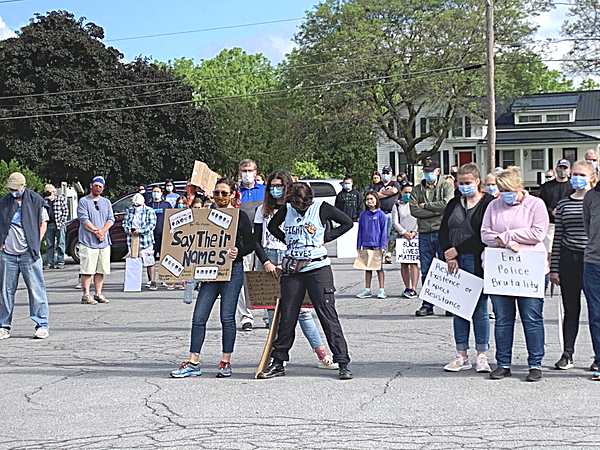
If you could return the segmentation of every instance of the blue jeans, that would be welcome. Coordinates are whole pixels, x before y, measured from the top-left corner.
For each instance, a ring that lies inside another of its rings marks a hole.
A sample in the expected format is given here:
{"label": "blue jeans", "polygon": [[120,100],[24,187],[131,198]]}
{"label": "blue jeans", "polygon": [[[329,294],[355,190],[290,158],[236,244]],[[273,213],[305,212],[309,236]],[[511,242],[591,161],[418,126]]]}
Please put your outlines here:
{"label": "blue jeans", "polygon": [[222,343],[223,353],[233,353],[236,334],[236,325],[235,318],[238,296],[244,281],[244,271],[242,262],[237,262],[232,265],[231,277],[230,281],[222,282],[202,282],[200,286],[198,295],[194,310],[192,323],[191,336],[190,353],[200,353],[204,342],[206,331],[206,325],[212,309],[219,294],[221,295],[220,316],[222,327]]}
{"label": "blue jeans", "polygon": [[595,353],[595,364],[600,365],[600,285],[598,281],[600,280],[600,265],[593,264],[584,262],[583,269],[583,287],[587,302],[588,308],[588,315],[589,325],[593,348]]}
{"label": "blue jeans", "polygon": [[[419,250],[420,256],[422,285],[423,285],[432,262],[437,253],[438,259],[444,261],[444,254],[439,243],[438,236],[438,232],[424,233],[418,233],[419,243]],[[421,306],[429,309],[433,309],[433,305],[425,301],[423,301]]]}
{"label": "blue jeans", "polygon": [[[476,350],[483,352],[489,350],[490,322],[487,307],[488,303],[487,294],[482,293],[480,296],[472,317],[474,334],[475,336]],[[453,320],[455,341],[457,350],[465,350],[469,349],[470,321],[464,319],[454,314]],[[467,272],[474,274],[474,255],[470,254],[459,254],[457,259],[459,267]]]}
{"label": "blue jeans", "polygon": [[[65,265],[65,240],[66,224],[57,229],[56,223],[48,223],[47,230],[45,236],[47,245],[46,258],[46,264],[53,266],[56,265]],[[56,262],[55,259],[55,241],[56,243]]]}
{"label": "blue jeans", "polygon": [[0,257],[0,327],[10,329],[11,325],[16,292],[18,284],[19,275],[21,273],[28,289],[30,317],[36,324],[36,329],[41,328],[49,328],[48,321],[49,311],[45,284],[43,274],[43,264],[41,256],[35,262],[29,252],[19,256],[10,255],[2,251]]}
{"label": "blue jeans", "polygon": [[496,360],[499,367],[510,368],[511,364],[513,342],[514,338],[514,328],[516,311],[515,302],[518,306],[524,331],[528,355],[528,362],[529,368],[541,368],[541,364],[544,354],[544,345],[543,302],[543,298],[534,298],[496,295],[490,295],[495,315]]}
{"label": "blue jeans", "polygon": [[[300,312],[298,320],[303,333],[313,350],[317,347],[324,346],[317,327],[311,312],[310,308],[302,308]],[[283,250],[264,248],[265,252],[271,262],[275,265],[280,265],[284,254]],[[268,314],[269,325],[273,322],[274,310],[269,308],[267,315]],[[263,264],[258,260],[256,270],[264,270]]]}

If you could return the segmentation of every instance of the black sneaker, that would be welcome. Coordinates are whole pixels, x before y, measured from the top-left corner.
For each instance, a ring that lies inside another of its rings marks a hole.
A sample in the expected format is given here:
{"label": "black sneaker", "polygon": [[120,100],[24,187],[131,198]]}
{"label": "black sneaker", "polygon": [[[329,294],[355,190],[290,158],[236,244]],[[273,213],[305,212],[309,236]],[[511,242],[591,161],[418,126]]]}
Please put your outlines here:
{"label": "black sneaker", "polygon": [[421,317],[431,315],[435,314],[432,308],[428,308],[423,306],[418,310],[414,313],[417,317]]}
{"label": "black sneaker", "polygon": [[539,381],[542,379],[542,371],[539,369],[535,368],[529,370],[529,373],[526,378],[526,381],[530,382],[534,382]]}
{"label": "black sneaker", "polygon": [[242,330],[248,332],[252,331],[253,329],[253,327],[251,323],[246,323],[242,325]]}
{"label": "black sneaker", "polygon": [[502,379],[506,377],[510,377],[512,375],[510,369],[509,369],[502,367],[497,367],[495,370],[490,373],[490,379],[498,380]]}
{"label": "black sneaker", "polygon": [[157,284],[155,281],[151,281],[149,286],[149,290],[154,291],[156,291],[158,289]]}
{"label": "black sneaker", "polygon": [[558,370],[567,370],[573,368],[574,366],[572,358],[570,356],[563,354],[560,359],[560,360],[555,363],[554,367]]}
{"label": "black sneaker", "polygon": [[257,378],[262,379],[267,379],[280,376],[285,376],[285,368],[283,364],[283,361],[278,359],[274,358],[271,364],[267,370],[262,372],[257,375]]}
{"label": "black sneaker", "polygon": [[353,375],[349,368],[347,363],[343,364],[339,364],[339,378],[342,380],[346,380],[353,379]]}
{"label": "black sneaker", "polygon": [[594,363],[593,362],[589,369],[589,371],[593,372],[597,372],[598,370],[598,366]]}

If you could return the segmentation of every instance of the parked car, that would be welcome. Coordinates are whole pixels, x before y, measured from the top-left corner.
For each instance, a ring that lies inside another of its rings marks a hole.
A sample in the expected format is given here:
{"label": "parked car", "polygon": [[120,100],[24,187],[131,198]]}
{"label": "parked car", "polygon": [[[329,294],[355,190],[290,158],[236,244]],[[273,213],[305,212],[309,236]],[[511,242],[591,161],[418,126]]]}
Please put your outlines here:
{"label": "parked car", "polygon": [[[111,241],[111,260],[116,261],[122,260],[128,252],[126,235],[122,226],[124,215],[128,207],[131,206],[133,196],[138,191],[134,191],[120,196],[112,203],[113,212],[115,219],[114,225],[110,228],[109,233]],[[78,232],[80,223],[78,217],[67,222],[66,237],[66,251],[67,255],[71,256],[76,263],[80,262],[78,243]],[[181,195],[185,194],[186,181],[174,181],[176,192]],[[162,186],[164,182],[154,183],[148,185],[149,190],[156,185]]]}
{"label": "parked car", "polygon": [[339,179],[303,179],[298,181],[309,183],[314,193],[314,197],[325,201],[333,206],[337,195],[342,189],[341,185],[343,180]]}

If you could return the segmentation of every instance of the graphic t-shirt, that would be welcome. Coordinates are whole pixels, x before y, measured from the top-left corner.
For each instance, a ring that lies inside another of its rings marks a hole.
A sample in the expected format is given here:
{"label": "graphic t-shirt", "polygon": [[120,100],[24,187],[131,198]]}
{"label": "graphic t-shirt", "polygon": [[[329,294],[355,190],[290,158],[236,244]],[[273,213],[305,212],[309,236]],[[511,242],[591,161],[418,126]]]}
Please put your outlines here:
{"label": "graphic t-shirt", "polygon": [[[285,251],[287,248],[286,244],[276,238],[270,233],[268,229],[268,225],[273,216],[273,214],[267,217],[263,217],[263,205],[260,205],[257,209],[255,214],[254,221],[255,224],[262,224],[262,238],[261,243],[264,248],[274,249],[278,250]],[[283,224],[279,227],[283,231],[284,229]]]}

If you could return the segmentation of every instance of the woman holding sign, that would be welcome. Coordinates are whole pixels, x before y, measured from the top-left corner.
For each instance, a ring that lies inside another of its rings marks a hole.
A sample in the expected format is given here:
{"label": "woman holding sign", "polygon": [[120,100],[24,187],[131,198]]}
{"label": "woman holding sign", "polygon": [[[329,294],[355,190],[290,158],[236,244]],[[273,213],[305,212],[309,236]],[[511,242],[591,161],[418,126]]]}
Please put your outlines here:
{"label": "woman holding sign", "polygon": [[[233,260],[230,281],[202,282],[200,286],[193,314],[189,360],[185,361],[179,368],[171,372],[171,376],[177,378],[194,377],[202,374],[201,366],[199,358],[206,334],[206,324],[217,297],[221,295],[220,315],[222,327],[222,338],[223,354],[216,376],[220,378],[232,376],[230,360],[234,347],[236,332],[235,316],[238,296],[244,281],[244,274],[242,258],[251,253],[254,249],[252,237],[252,225],[246,213],[240,210],[235,242],[235,246],[229,249],[228,256]],[[237,187],[233,180],[226,178],[222,178],[217,181],[213,195],[215,206],[221,209],[231,208],[237,193]]]}
{"label": "woman holding sign", "polygon": [[[394,230],[398,233],[399,237],[409,241],[417,236],[417,219],[411,215],[409,203],[411,193],[413,189],[413,182],[405,180],[401,182],[401,194],[392,209],[392,223]],[[419,268],[417,263],[400,263],[400,270],[405,289],[401,296],[407,298],[417,298],[417,294],[416,289],[420,273]]]}
{"label": "woman holding sign", "polygon": [[[443,217],[439,232],[439,241],[445,257],[449,273],[456,273],[459,268],[482,278],[483,274],[481,255],[484,249],[481,239],[481,229],[484,214],[490,202],[495,198],[485,191],[477,164],[469,163],[459,167],[457,178],[459,192],[455,196],[448,204]],[[489,348],[490,323],[487,308],[487,296],[482,293],[475,308],[472,318],[477,353],[476,366],[477,372],[491,372],[487,359],[486,352]],[[472,365],[467,354],[469,346],[470,322],[454,314],[454,334],[457,353],[453,361],[444,367],[444,371],[453,372],[472,369]]]}
{"label": "woman holding sign", "polygon": [[[547,252],[543,242],[548,230],[549,220],[545,204],[541,199],[531,196],[523,187],[519,167],[509,167],[496,175],[496,181],[501,197],[491,202],[484,215],[481,233],[483,243],[492,248],[505,248],[515,252],[532,251]],[[504,295],[490,295],[496,319],[495,326],[496,358],[498,366],[490,375],[490,379],[501,379],[511,375],[511,365],[516,307],[517,303],[523,326],[528,353],[529,374],[526,378],[527,381],[538,381],[542,378],[541,363],[544,355],[543,292],[541,298]]]}

